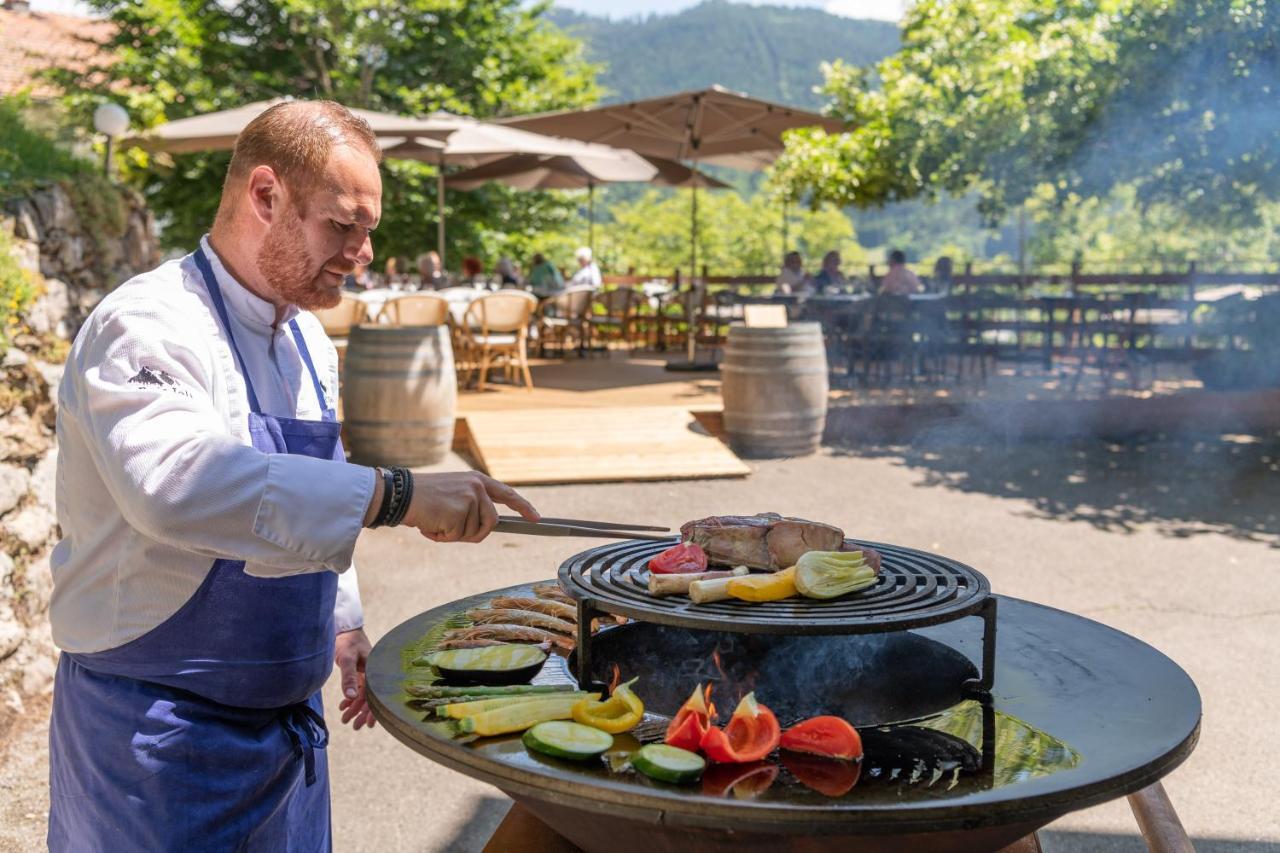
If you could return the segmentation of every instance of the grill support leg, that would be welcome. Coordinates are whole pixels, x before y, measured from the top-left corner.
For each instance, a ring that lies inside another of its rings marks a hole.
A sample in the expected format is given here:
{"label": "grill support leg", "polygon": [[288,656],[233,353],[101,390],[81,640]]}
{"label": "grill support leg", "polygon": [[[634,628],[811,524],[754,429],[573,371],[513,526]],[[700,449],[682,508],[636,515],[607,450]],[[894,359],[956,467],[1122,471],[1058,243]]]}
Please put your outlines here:
{"label": "grill support leg", "polygon": [[590,690],[591,678],[591,664],[592,622],[597,613],[591,600],[584,598],[577,602],[578,620],[576,651],[576,675],[579,690]]}
{"label": "grill support leg", "polygon": [[966,685],[970,693],[975,694],[980,697],[989,697],[993,686],[995,671],[995,654],[997,634],[997,597],[989,596],[985,601],[982,608],[977,615],[983,620],[982,660],[980,676],[977,680],[970,680]]}

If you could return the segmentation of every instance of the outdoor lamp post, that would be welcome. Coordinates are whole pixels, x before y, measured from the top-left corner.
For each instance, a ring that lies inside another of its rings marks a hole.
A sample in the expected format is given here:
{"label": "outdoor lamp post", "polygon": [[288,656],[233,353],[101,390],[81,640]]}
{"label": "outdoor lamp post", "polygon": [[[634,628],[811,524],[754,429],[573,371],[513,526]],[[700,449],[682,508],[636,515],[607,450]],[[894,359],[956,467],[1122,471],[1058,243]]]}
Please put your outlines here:
{"label": "outdoor lamp post", "polygon": [[115,138],[124,134],[129,129],[129,117],[125,109],[117,104],[108,102],[101,105],[94,112],[93,121],[95,129],[106,136],[107,140],[104,161],[104,175],[110,178],[110,167],[113,144]]}

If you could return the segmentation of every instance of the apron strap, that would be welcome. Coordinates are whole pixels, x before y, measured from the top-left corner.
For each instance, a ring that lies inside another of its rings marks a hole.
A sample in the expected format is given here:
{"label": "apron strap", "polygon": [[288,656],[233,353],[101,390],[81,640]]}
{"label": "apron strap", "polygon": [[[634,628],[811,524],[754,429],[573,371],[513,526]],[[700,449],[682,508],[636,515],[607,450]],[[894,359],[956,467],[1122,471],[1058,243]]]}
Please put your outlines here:
{"label": "apron strap", "polygon": [[302,332],[295,318],[289,321],[289,325],[303,361],[309,371],[317,397],[320,410],[326,414],[329,410],[326,403],[323,387],[319,379]]}
{"label": "apron strap", "polygon": [[[193,257],[201,273],[206,287],[226,334],[231,348],[240,366],[246,389],[251,412],[261,415],[261,409],[245,363],[236,344],[221,291],[209,261],[205,255],[202,247],[197,247]],[[320,407],[323,409],[323,399]]]}
{"label": "apron strap", "polygon": [[324,749],[328,743],[328,734],[327,727],[322,716],[306,703],[299,703],[282,708],[278,718],[292,744],[295,755],[303,759],[305,780],[307,787],[313,785],[317,779],[315,767],[315,749]]}

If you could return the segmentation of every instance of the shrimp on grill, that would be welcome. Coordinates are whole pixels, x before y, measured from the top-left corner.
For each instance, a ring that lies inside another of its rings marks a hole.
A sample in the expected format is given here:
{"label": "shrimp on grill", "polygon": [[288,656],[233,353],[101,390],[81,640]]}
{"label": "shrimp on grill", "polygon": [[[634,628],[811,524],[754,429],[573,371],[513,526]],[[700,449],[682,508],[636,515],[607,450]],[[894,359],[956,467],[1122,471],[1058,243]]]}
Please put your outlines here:
{"label": "shrimp on grill", "polygon": [[568,635],[572,635],[577,628],[573,623],[543,613],[514,609],[475,608],[466,611],[466,616],[477,624],[493,623],[533,627]]}
{"label": "shrimp on grill", "polygon": [[487,603],[487,607],[495,609],[511,609],[541,613],[567,621],[576,623],[578,618],[577,611],[575,607],[558,600],[547,598],[517,597],[504,596],[493,599]]}
{"label": "shrimp on grill", "polygon": [[575,643],[571,638],[539,628],[519,625],[503,624],[483,624],[465,628],[453,629],[444,633],[443,641],[492,639],[504,642],[549,643],[565,651],[573,650]]}
{"label": "shrimp on grill", "polygon": [[553,600],[576,606],[576,602],[564,592],[558,583],[542,583],[533,585],[532,590],[537,597]]}

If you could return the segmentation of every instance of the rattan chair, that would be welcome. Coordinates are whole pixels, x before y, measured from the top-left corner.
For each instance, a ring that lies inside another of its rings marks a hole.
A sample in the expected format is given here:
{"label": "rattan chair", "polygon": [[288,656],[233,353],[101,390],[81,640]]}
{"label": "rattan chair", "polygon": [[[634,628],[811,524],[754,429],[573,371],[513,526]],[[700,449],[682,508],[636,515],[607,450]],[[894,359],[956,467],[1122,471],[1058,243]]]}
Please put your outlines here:
{"label": "rattan chair", "polygon": [[379,314],[379,321],[395,326],[434,326],[447,324],[449,317],[449,301],[440,295],[423,293],[400,296],[387,301]]}
{"label": "rattan chair", "polygon": [[630,287],[620,287],[612,290],[595,292],[587,322],[593,347],[597,340],[602,341],[606,349],[611,342],[624,344],[629,348],[635,344],[635,323],[641,295]]}
{"label": "rattan chair", "polygon": [[499,360],[503,361],[506,373],[512,380],[517,371],[521,374],[526,388],[532,390],[533,385],[528,363],[527,348],[528,330],[538,300],[532,294],[517,290],[504,290],[478,297],[468,307],[461,325],[460,335],[467,354],[466,358],[477,366],[477,390],[485,390],[489,369]]}
{"label": "rattan chair", "polygon": [[367,304],[354,296],[344,293],[338,306],[331,308],[317,310],[313,312],[332,341],[338,356],[338,367],[340,374],[344,366],[347,341],[351,329],[367,320]]}
{"label": "rattan chair", "polygon": [[588,334],[586,322],[595,290],[590,287],[575,287],[547,297],[538,305],[535,326],[537,332],[539,354],[545,356],[547,344],[556,344],[561,355],[567,354],[568,342],[571,336],[576,336],[579,353],[583,352],[587,343]]}

